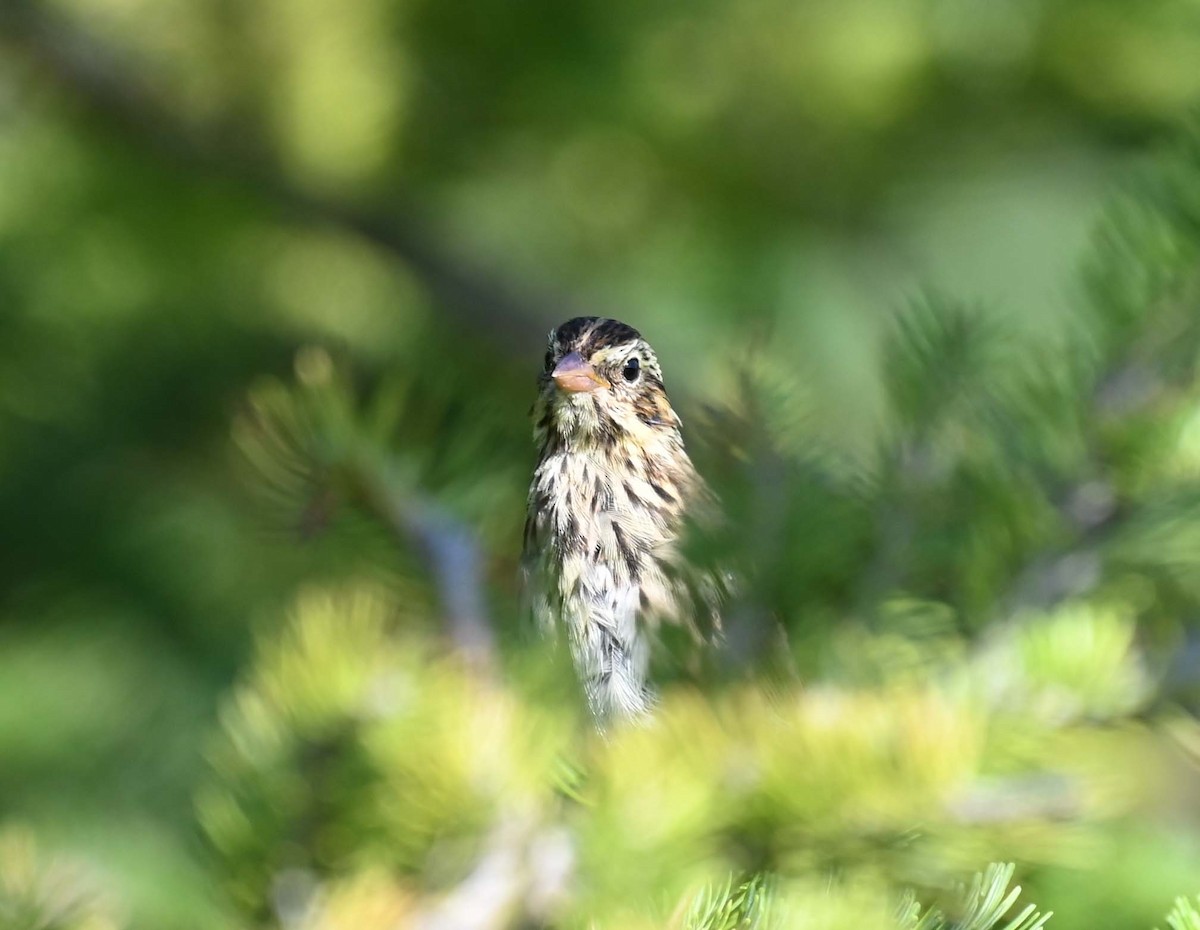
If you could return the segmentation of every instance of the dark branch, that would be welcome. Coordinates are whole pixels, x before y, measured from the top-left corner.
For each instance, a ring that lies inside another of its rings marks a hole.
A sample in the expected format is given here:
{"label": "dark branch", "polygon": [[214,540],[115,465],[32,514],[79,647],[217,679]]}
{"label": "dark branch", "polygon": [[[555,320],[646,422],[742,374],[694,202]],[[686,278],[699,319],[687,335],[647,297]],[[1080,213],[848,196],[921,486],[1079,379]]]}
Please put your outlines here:
{"label": "dark branch", "polygon": [[482,271],[441,243],[415,206],[395,197],[386,207],[373,210],[343,203],[310,192],[289,181],[286,173],[251,133],[232,126],[198,126],[179,116],[180,109],[141,76],[122,66],[118,56],[64,18],[53,15],[34,0],[5,0],[0,6],[0,42],[20,53],[47,79],[146,151],[211,177],[231,181],[252,189],[284,213],[302,220],[337,225],[364,237],[393,254],[424,281],[436,303],[464,326],[505,348],[524,351],[540,343],[547,323],[584,312],[559,296],[549,297],[491,272]]}

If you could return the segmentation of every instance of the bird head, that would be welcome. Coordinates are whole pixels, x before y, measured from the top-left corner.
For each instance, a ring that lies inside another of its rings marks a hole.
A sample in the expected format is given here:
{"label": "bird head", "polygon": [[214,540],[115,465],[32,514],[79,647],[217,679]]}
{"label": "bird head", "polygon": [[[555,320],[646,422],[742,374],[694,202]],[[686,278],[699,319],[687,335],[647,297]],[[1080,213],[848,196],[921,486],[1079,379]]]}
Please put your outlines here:
{"label": "bird head", "polygon": [[559,439],[574,443],[616,444],[628,440],[647,444],[657,435],[677,432],[680,424],[668,401],[658,361],[651,347],[634,328],[617,320],[593,317],[579,317],[566,322],[550,332],[535,410],[535,429],[544,439],[555,433]]}

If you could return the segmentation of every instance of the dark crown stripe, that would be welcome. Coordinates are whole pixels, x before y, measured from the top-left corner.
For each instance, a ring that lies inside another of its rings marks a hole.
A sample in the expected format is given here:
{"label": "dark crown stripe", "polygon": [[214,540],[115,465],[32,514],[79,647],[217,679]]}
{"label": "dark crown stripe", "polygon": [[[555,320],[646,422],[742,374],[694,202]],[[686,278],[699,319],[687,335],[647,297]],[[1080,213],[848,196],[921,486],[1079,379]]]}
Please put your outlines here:
{"label": "dark crown stripe", "polygon": [[559,326],[555,334],[555,340],[562,354],[572,351],[577,351],[586,358],[601,349],[633,342],[641,338],[640,333],[629,325],[617,320],[593,317],[579,317],[568,321]]}

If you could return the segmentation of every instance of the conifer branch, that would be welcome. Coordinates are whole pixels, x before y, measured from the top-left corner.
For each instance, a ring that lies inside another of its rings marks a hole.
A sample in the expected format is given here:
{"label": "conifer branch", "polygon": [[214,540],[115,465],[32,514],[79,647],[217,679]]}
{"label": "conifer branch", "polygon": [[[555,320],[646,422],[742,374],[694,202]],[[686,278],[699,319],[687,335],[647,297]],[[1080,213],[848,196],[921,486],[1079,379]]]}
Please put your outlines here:
{"label": "conifer branch", "polygon": [[290,520],[297,511],[300,532],[306,537],[325,528],[341,503],[356,507],[383,527],[403,547],[415,549],[424,560],[435,585],[446,637],[478,670],[490,669],[496,648],[484,597],[484,558],[476,534],[410,483],[397,481],[392,473],[390,452],[362,438],[362,424],[355,400],[323,350],[311,349],[302,354],[300,385],[293,389],[272,381],[261,386],[250,398],[247,410],[235,423],[235,440],[263,486],[282,505]]}

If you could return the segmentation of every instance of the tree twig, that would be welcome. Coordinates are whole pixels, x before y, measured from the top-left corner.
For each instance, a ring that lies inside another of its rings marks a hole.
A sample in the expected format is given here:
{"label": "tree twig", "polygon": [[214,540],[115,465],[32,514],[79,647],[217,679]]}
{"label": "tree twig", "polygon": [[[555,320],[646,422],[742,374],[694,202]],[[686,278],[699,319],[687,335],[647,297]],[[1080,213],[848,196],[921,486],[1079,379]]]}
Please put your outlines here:
{"label": "tree twig", "polygon": [[365,505],[392,533],[401,543],[414,545],[422,554],[435,581],[448,637],[462,655],[475,667],[485,670],[492,668],[496,646],[484,599],[483,559],[479,542],[472,530],[431,502],[398,493],[390,487],[383,476],[360,470],[356,480]]}

